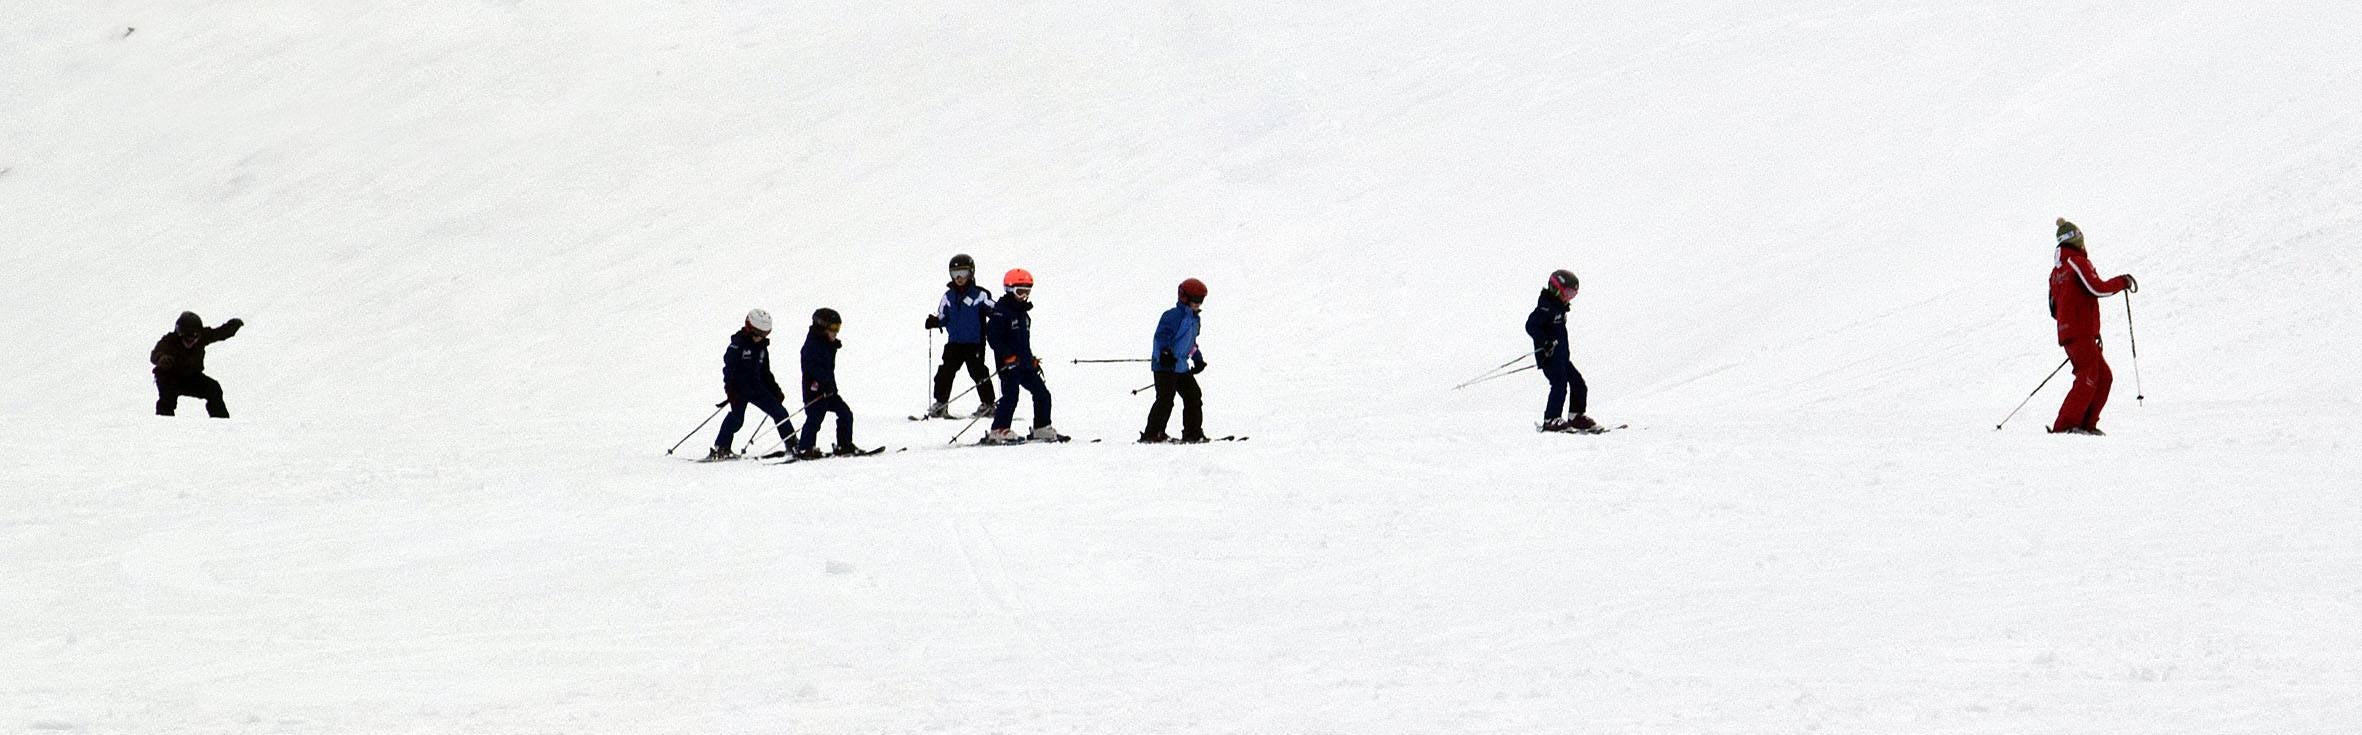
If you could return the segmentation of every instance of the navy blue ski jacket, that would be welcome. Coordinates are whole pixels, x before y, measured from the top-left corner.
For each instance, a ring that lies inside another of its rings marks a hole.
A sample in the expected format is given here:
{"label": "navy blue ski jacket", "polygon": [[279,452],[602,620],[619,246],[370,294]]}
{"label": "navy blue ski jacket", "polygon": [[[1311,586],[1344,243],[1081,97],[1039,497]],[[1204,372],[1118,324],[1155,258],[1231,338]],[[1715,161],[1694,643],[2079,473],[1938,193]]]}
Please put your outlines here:
{"label": "navy blue ski jacket", "polygon": [[[1556,362],[1570,362],[1571,358],[1566,321],[1571,306],[1559,300],[1551,291],[1544,289],[1538,299],[1537,305],[1526,321],[1525,330],[1532,340],[1537,366],[1544,366]],[[1544,352],[1546,345],[1550,350]]]}
{"label": "navy blue ski jacket", "polygon": [[[1154,335],[1150,358],[1154,372],[1177,373],[1189,373],[1191,365],[1203,365],[1204,359],[1196,344],[1200,331],[1200,315],[1183,301],[1163,314],[1160,319]],[[1168,362],[1164,356],[1169,354],[1174,358]]]}
{"label": "navy blue ski jacket", "polygon": [[940,301],[935,314],[942,323],[948,335],[948,342],[952,344],[980,344],[984,342],[988,315],[995,309],[996,302],[987,289],[971,284],[964,288],[952,287],[947,283],[947,290]]}
{"label": "navy blue ski jacket", "polygon": [[1004,365],[1013,365],[1028,371],[1035,369],[1037,359],[1030,345],[1030,311],[1032,304],[1025,300],[1005,295],[995,304],[993,317],[990,321],[987,336],[998,361]]}
{"label": "navy blue ski jacket", "polygon": [[753,332],[742,330],[732,336],[729,348],[725,352],[723,374],[726,391],[734,398],[746,398],[761,395],[767,390],[771,396],[785,396],[770,369],[767,340],[757,340]]}
{"label": "navy blue ski jacket", "polygon": [[825,328],[814,326],[809,331],[800,353],[800,357],[803,379],[803,396],[807,402],[838,392],[835,371],[837,350],[841,349],[842,343],[828,334]]}

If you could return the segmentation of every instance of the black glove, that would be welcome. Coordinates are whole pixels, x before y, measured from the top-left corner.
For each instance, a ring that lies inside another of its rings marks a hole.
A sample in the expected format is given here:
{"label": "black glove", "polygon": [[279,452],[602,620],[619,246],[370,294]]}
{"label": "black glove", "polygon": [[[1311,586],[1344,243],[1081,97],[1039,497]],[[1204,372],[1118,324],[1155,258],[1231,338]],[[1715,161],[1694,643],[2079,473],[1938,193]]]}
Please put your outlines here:
{"label": "black glove", "polygon": [[1156,370],[1160,372],[1171,372],[1178,364],[1175,356],[1169,349],[1159,350],[1156,365]]}
{"label": "black glove", "polygon": [[1207,368],[1208,363],[1199,359],[1187,373],[1191,375],[1196,375],[1203,372]]}
{"label": "black glove", "polygon": [[939,316],[930,314],[925,321],[925,328],[929,330],[942,329],[943,323]]}
{"label": "black glove", "polygon": [[243,320],[239,318],[231,318],[222,325],[234,330],[242,327],[244,324]]}

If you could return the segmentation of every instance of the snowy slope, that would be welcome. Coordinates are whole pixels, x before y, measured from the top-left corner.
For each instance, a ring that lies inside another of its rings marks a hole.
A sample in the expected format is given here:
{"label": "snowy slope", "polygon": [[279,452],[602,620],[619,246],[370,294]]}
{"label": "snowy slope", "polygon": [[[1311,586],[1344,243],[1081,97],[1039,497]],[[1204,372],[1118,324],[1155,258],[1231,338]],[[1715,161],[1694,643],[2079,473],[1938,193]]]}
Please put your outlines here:
{"label": "snowy slope", "polygon": [[[2355,240],[2362,235],[2362,9],[2339,3],[1770,4],[1368,3],[1252,4],[725,3],[593,8],[521,3],[187,6],[109,1],[14,8],[0,28],[0,334],[0,443],[0,732],[2342,732],[2360,728],[2361,502],[2354,493]],[[819,305],[847,314],[842,375],[865,441],[913,449],[880,459],[798,467],[688,464],[660,453],[717,400],[719,347],[749,306],[796,324]],[[1039,276],[1037,326],[1064,430],[1109,445],[944,450],[954,426],[902,422],[922,402],[924,316],[950,253]],[[2140,406],[2121,299],[2103,303],[2119,385],[2101,441],[2042,436],[2063,376],[2000,433],[1989,428],[2058,362],[2042,292],[2054,216],[2082,223],[2102,271],[2139,274]],[[1145,411],[1142,370],[1062,365],[1070,357],[1136,357],[1181,277],[1206,279],[1209,427],[1252,442],[1175,450],[1123,446]],[[1524,348],[1517,326],[1548,270],[1584,275],[1573,324],[1596,415],[1638,428],[1598,438],[1535,437],[1538,377],[1447,389]],[[182,308],[251,325],[209,356],[237,420],[155,419],[142,354]]]}

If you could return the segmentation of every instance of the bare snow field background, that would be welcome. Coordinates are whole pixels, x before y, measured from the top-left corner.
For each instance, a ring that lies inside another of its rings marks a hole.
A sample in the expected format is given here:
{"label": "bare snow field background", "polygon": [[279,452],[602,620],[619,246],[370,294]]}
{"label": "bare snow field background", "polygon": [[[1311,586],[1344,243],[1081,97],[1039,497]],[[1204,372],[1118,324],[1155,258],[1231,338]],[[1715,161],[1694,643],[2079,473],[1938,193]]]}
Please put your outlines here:
{"label": "bare snow field background", "polygon": [[[0,27],[0,594],[0,733],[1771,733],[2341,733],[2362,728],[2362,483],[2356,482],[2357,239],[2362,236],[2362,7],[2347,3],[1271,3],[168,3],[109,1],[14,5]],[[983,450],[945,445],[956,424],[904,422],[924,401],[927,313],[951,253],[1037,274],[1036,333],[1065,432],[1107,443]],[[846,314],[841,374],[863,441],[908,452],[818,465],[692,464],[662,452],[719,399],[719,352],[743,311],[773,311],[783,383],[812,308]],[[2117,384],[2100,439],[2044,436],[2064,375],[2000,433],[1991,427],[2061,359],[2043,303],[2054,216],[2081,223],[2101,271],[2138,275],[2139,387],[2120,299],[2102,303]],[[1177,280],[1205,279],[1208,429],[1253,440],[1198,447],[1136,447],[1146,371],[1065,361],[1141,355]],[[1525,348],[1519,325],[1546,273],[1564,266],[1585,279],[1570,322],[1596,417],[1634,428],[1596,437],[1536,436],[1541,378],[1448,388]],[[183,309],[250,324],[208,357],[236,419],[156,418],[143,353]]]}

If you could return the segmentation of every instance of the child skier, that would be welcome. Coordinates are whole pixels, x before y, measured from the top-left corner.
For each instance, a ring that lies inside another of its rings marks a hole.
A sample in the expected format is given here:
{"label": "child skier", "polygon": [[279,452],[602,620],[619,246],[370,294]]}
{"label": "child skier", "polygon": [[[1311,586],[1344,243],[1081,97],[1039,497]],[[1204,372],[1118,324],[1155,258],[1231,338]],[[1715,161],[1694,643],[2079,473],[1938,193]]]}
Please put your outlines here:
{"label": "child skier", "polygon": [[832,309],[822,308],[814,312],[810,329],[801,350],[803,397],[807,404],[807,420],[797,447],[797,458],[808,460],[825,456],[814,447],[822,424],[829,412],[837,415],[836,439],[831,452],[838,457],[864,453],[852,443],[854,416],[839,393],[835,375],[836,353],[843,346],[837,336],[842,326],[841,316]]}
{"label": "child skier", "polygon": [[[1537,365],[1549,381],[1550,389],[1540,431],[1594,433],[1600,430],[1598,424],[1587,416],[1587,384],[1572,364],[1566,321],[1571,302],[1579,290],[1579,279],[1570,271],[1561,269],[1552,273],[1525,325],[1525,329],[1532,341]],[[1571,418],[1562,418],[1562,409],[1572,414]]]}
{"label": "child skier", "polygon": [[927,329],[944,329],[948,335],[942,361],[936,372],[933,385],[933,401],[925,415],[930,418],[951,418],[947,405],[956,374],[963,365],[975,383],[980,403],[971,416],[981,416],[995,409],[995,393],[985,361],[985,332],[987,317],[995,308],[995,301],[987,289],[973,284],[974,260],[966,254],[957,254],[950,261],[947,288],[936,309],[926,320]]}
{"label": "child skier", "polygon": [[205,399],[208,417],[229,418],[220,383],[203,373],[206,345],[232,338],[244,326],[241,319],[233,318],[216,328],[206,328],[197,313],[183,311],[177,319],[174,330],[163,335],[151,351],[152,371],[158,394],[155,411],[158,416],[175,416],[178,400],[182,396]]}
{"label": "child skier", "polygon": [[2083,234],[2074,224],[2059,217],[2056,232],[2057,249],[2049,282],[2050,310],[2056,322],[2058,343],[2064,348],[2074,368],[2075,380],[2049,432],[2104,435],[2096,425],[2112,389],[2112,373],[2102,354],[2098,298],[2118,293],[2138,291],[2137,279],[2127,273],[2102,281],[2089,259]]}
{"label": "child skier", "polygon": [[[1034,284],[1034,278],[1025,269],[1011,269],[1004,277],[1005,295],[997,301],[987,335],[1000,366],[1001,391],[991,430],[982,441],[987,444],[1010,444],[1028,441],[1064,441],[1069,438],[1056,433],[1051,416],[1051,396],[1042,378],[1039,360],[1030,346],[1030,294]],[[1020,387],[1033,395],[1032,431],[1029,435],[1019,436],[1011,430]]]}
{"label": "child skier", "polygon": [[1175,395],[1183,401],[1183,443],[1202,443],[1208,441],[1202,429],[1201,393],[1195,377],[1205,369],[1207,364],[1196,343],[1200,330],[1200,313],[1208,289],[1200,280],[1191,277],[1178,286],[1178,303],[1161,316],[1152,341],[1152,368],[1154,375],[1155,398],[1145,428],[1138,441],[1142,444],[1173,441],[1165,432]]}
{"label": "child skier", "polygon": [[773,325],[772,318],[765,310],[757,308],[748,313],[741,329],[732,336],[724,358],[724,378],[729,410],[707,460],[733,459],[737,456],[730,448],[731,441],[742,426],[746,407],[752,404],[772,419],[784,446],[791,442],[795,428],[782,401],[785,395],[771,371],[768,353],[768,337]]}

